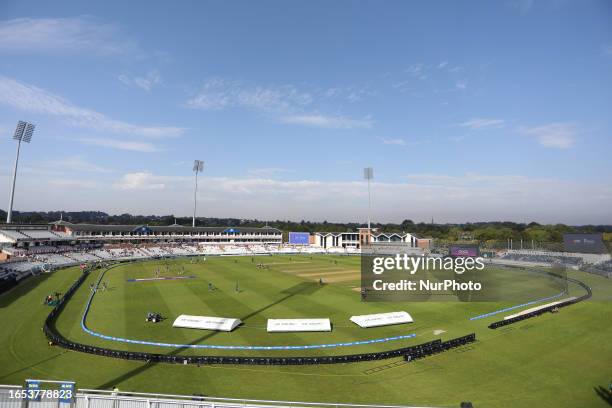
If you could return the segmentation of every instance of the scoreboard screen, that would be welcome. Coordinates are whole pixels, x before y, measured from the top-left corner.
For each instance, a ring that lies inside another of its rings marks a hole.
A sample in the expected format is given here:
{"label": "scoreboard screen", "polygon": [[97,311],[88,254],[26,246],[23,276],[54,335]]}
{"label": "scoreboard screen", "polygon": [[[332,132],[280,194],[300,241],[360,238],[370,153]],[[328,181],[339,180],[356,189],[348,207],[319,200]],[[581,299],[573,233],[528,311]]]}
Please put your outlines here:
{"label": "scoreboard screen", "polygon": [[583,253],[603,254],[608,252],[606,247],[602,239],[602,234],[564,234],[563,238],[564,242],[564,248],[566,252]]}
{"label": "scoreboard screen", "polygon": [[310,241],[310,234],[306,232],[289,232],[289,244],[308,245],[309,245]]}
{"label": "scoreboard screen", "polygon": [[450,256],[457,257],[478,257],[479,255],[479,250],[477,246],[452,246],[449,248],[449,252]]}

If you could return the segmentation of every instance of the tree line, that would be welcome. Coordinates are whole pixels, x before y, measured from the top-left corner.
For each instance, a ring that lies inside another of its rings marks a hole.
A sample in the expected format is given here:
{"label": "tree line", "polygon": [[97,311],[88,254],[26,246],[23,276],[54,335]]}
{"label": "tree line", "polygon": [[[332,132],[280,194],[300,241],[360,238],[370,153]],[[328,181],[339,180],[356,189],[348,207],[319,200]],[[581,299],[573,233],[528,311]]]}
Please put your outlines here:
{"label": "tree line", "polygon": [[[595,225],[573,226],[562,224],[517,223],[506,221],[499,221],[453,224],[416,223],[407,219],[400,223],[373,223],[372,227],[382,232],[410,232],[418,236],[451,241],[503,241],[511,239],[515,241],[561,242],[564,233],[604,233],[604,240],[612,241],[612,225]],[[176,217],[172,215],[134,215],[126,213],[113,216],[101,211],[87,211],[65,212],[54,211],[44,212],[23,212],[13,211],[13,219],[15,223],[30,224],[45,224],[61,219],[74,223],[108,224],[115,225],[171,225],[175,223],[189,227],[192,221],[191,217]],[[196,226],[215,227],[262,227],[267,226],[277,228],[283,231],[308,232],[340,232],[353,231],[365,225],[358,223],[351,223],[302,221],[274,220],[269,221],[252,219],[201,217],[196,220]],[[0,220],[6,220],[6,212],[0,209]]]}

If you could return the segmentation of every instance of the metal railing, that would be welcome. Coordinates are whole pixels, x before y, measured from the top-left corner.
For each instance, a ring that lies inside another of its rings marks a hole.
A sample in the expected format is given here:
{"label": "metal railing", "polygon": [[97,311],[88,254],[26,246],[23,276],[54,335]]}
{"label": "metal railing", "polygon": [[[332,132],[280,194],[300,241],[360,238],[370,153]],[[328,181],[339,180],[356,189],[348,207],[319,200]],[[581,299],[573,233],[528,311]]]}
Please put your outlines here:
{"label": "metal railing", "polygon": [[397,405],[377,405],[288,401],[227,398],[207,397],[203,396],[132,392],[124,392],[105,390],[83,389],[77,390],[72,403],[63,403],[58,400],[29,401],[24,399],[10,397],[17,391],[23,390],[22,386],[0,385],[0,408],[435,408],[433,407],[401,406]]}

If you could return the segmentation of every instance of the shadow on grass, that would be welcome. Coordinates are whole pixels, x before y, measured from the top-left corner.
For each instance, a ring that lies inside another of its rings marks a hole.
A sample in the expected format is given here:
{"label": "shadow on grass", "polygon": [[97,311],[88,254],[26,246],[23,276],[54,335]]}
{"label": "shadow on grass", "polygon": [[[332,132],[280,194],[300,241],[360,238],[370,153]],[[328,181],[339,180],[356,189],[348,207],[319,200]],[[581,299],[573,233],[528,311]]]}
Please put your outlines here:
{"label": "shadow on grass", "polygon": [[612,390],[608,389],[605,388],[601,386],[596,386],[598,387],[594,387],[594,390],[597,395],[603,400],[608,403],[609,406],[612,406]]}
{"label": "shadow on grass", "polygon": [[6,374],[1,376],[0,380],[2,380],[20,372],[24,371],[37,366],[44,363],[52,360],[66,353],[67,351],[68,350],[64,350],[50,357],[40,360],[39,361]]}
{"label": "shadow on grass", "polygon": [[50,279],[52,273],[42,273],[35,276],[30,276],[23,279],[21,281],[12,283],[3,288],[0,292],[0,308],[8,307],[14,301],[20,298],[26,294],[34,290],[38,286],[44,283],[49,277]]}
{"label": "shadow on grass", "polygon": [[[268,309],[285,301],[296,295],[303,294],[313,294],[321,288],[317,283],[303,282],[280,292],[286,295],[264,307],[256,310],[242,317],[241,320],[244,321],[261,313]],[[98,386],[97,389],[105,389],[113,387],[129,379],[134,377],[159,364],[163,364],[165,363],[152,362],[148,362],[143,365],[136,368]],[[189,343],[189,345],[193,345],[209,339],[218,334],[218,332],[211,332]],[[190,347],[179,347],[168,353],[167,356],[175,356]]]}

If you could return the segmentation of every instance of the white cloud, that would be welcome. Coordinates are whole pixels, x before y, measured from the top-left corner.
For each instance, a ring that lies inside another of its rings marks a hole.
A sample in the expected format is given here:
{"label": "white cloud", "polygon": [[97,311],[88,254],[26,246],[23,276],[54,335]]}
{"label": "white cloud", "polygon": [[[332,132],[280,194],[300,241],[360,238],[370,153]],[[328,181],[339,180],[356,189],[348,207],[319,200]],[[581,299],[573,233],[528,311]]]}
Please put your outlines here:
{"label": "white cloud", "polygon": [[0,75],[0,103],[28,112],[57,116],[61,118],[71,125],[116,133],[123,133],[155,138],[176,137],[183,133],[185,129],[178,127],[148,126],[137,125],[110,118],[103,114],[90,109],[78,107],[63,98],[43,89]]}
{"label": "white cloud", "polygon": [[530,12],[534,6],[535,0],[513,0],[508,3],[508,4],[512,7],[519,10],[522,14],[526,14]]}
{"label": "white cloud", "polygon": [[383,144],[389,145],[393,145],[404,146],[407,144],[405,140],[400,138],[382,138],[381,140]]}
{"label": "white cloud", "polygon": [[457,143],[463,141],[465,138],[465,136],[461,135],[454,135],[447,138],[449,141]]}
{"label": "white cloud", "polygon": [[[574,224],[603,223],[612,217],[612,184],[610,179],[573,181],[566,178],[544,177],[540,178],[509,174],[495,175],[476,173],[458,174],[412,174],[402,182],[373,181],[372,187],[374,221],[400,221],[404,219],[429,220],[432,215],[441,222],[457,222],[493,220],[531,221]],[[349,181],[343,180],[320,181],[311,179],[279,180],[261,177],[209,177],[202,175],[198,196],[202,216],[270,219],[319,220],[364,222],[367,214],[367,191],[362,180]],[[16,208],[27,210],[46,210],[59,208],[69,210],[102,210],[112,213],[165,214],[190,215],[193,208],[193,178],[188,170],[181,176],[163,176],[144,169],[107,180],[101,176],[93,183],[43,173],[36,177],[22,177]],[[0,191],[9,187],[10,173],[0,173]],[[87,194],[74,194],[75,188],[88,188]],[[410,209],[401,204],[410,202]]]}
{"label": "white cloud", "polygon": [[110,139],[96,138],[78,138],[77,141],[84,144],[121,150],[147,153],[159,151],[160,149],[154,145],[148,142],[128,141]]}
{"label": "white cloud", "polygon": [[95,164],[91,160],[87,160],[79,155],[68,157],[45,161],[40,163],[40,168],[64,172],[79,172],[102,173],[113,173],[112,169]]}
{"label": "white cloud", "polygon": [[313,100],[312,96],[308,93],[300,91],[291,85],[276,87],[249,86],[237,81],[228,81],[218,78],[214,78],[206,81],[198,94],[187,102],[188,107],[204,110],[221,110],[231,108],[242,108],[268,112],[286,112],[310,105]]}
{"label": "white cloud", "polygon": [[425,65],[421,63],[416,63],[418,64],[413,64],[408,67],[405,71],[406,72],[411,76],[420,80],[424,80],[428,78],[426,71],[426,67]]}
{"label": "white cloud", "polygon": [[129,76],[125,74],[119,75],[118,80],[124,84],[128,86],[135,86],[140,88],[148,92],[156,85],[162,84],[162,79],[160,74],[155,70],[150,72],[143,76]]}
{"label": "white cloud", "polygon": [[391,84],[391,85],[393,88],[403,92],[409,91],[411,88],[412,83],[409,81],[396,81]]}
{"label": "white cloud", "polygon": [[338,99],[345,100],[351,103],[355,103],[359,102],[363,100],[368,96],[372,96],[375,92],[368,87],[364,86],[349,86],[344,88],[338,87],[330,88],[322,92],[323,96],[327,98],[334,99]]}
{"label": "white cloud", "polygon": [[524,134],[534,136],[542,146],[551,148],[564,149],[570,148],[575,144],[577,131],[576,125],[572,123],[553,123],[535,127],[521,129]]}
{"label": "white cloud", "polygon": [[178,180],[183,180],[187,178],[160,176],[158,176],[146,171],[130,173],[124,175],[114,186],[120,190],[164,190],[168,184]]}
{"label": "white cloud", "polygon": [[487,185],[510,186],[515,186],[535,184],[541,184],[554,182],[554,179],[544,178],[531,178],[520,175],[492,175],[469,172],[464,174],[453,175],[430,173],[413,174],[406,177],[409,179],[418,181],[424,184],[431,185],[431,184],[451,186],[468,185],[474,185],[483,186]]}
{"label": "white cloud", "polygon": [[330,88],[325,91],[324,94],[326,97],[330,98],[334,98],[340,96],[343,92],[344,91],[340,88],[336,87],[332,88]]}
{"label": "white cloud", "polygon": [[337,88],[331,88],[324,91],[310,92],[304,92],[291,85],[268,87],[248,85],[237,81],[228,81],[218,78],[214,78],[206,81],[202,89],[196,96],[186,102],[186,106],[190,108],[211,111],[230,109],[246,109],[267,115],[282,123],[294,124],[315,127],[338,129],[367,128],[372,126],[373,122],[370,118],[356,119],[338,115],[327,115],[316,112],[313,106],[319,98],[335,98],[342,97],[350,102],[356,102],[369,92],[364,88],[349,87],[345,89]]}
{"label": "white cloud", "polygon": [[[409,176],[405,183],[373,182],[372,188],[376,218],[380,220],[402,220],[407,216],[397,203],[409,201],[411,217],[427,219],[433,214],[444,214],[447,221],[458,221],[492,219],[534,219],[555,222],[568,221],[577,214],[575,209],[580,208],[583,214],[611,215],[612,191],[609,187],[601,189],[605,184],[578,183],[556,178],[536,178],[519,175],[491,175],[475,173],[453,175],[441,174],[417,174]],[[351,221],[362,221],[367,208],[360,205],[367,194],[362,181],[276,180],[262,177],[256,178],[202,177],[203,189],[199,191],[199,199],[206,201],[207,212],[214,214],[245,217],[303,219],[329,219]],[[188,177],[171,177],[159,176],[146,172],[133,173],[122,179],[122,191],[137,190],[141,201],[147,190],[151,190],[151,197],[159,197],[158,190],[171,190],[175,201],[187,200],[192,191],[192,179]],[[599,194],[592,202],[580,198],[595,191]],[[246,200],[250,203],[249,209],[242,205]]]}
{"label": "white cloud", "polygon": [[275,176],[279,174],[290,172],[291,170],[283,168],[271,167],[269,168],[264,168],[252,169],[248,171],[248,175],[252,177],[266,178],[270,178]]}
{"label": "white cloud", "polygon": [[294,115],[284,116],[279,119],[282,123],[295,124],[315,127],[335,129],[371,128],[374,122],[370,118],[362,119],[355,119],[339,116],[328,116],[317,114],[310,114],[306,115]]}
{"label": "white cloud", "polygon": [[505,125],[505,121],[501,119],[489,118],[475,118],[459,124],[462,127],[466,127],[472,129],[478,129],[499,128]]}
{"label": "white cloud", "polygon": [[437,65],[438,70],[439,69],[442,69],[448,65],[448,61],[443,61],[441,62]]}
{"label": "white cloud", "polygon": [[79,180],[73,179],[59,178],[49,180],[48,184],[55,188],[64,188],[74,190],[85,190],[96,189],[102,187],[101,184],[94,181],[88,180]]}
{"label": "white cloud", "polygon": [[460,90],[464,90],[467,89],[467,81],[465,80],[457,80],[455,84],[456,88]]}
{"label": "white cloud", "polygon": [[132,55],[141,54],[136,42],[122,38],[117,27],[111,24],[103,24],[90,17],[82,16],[70,18],[19,18],[0,22],[0,50],[17,51],[29,51],[49,53],[68,51],[83,51],[100,54],[127,54]]}

